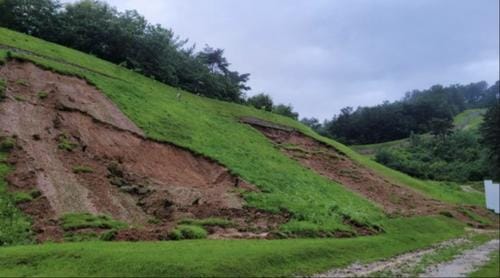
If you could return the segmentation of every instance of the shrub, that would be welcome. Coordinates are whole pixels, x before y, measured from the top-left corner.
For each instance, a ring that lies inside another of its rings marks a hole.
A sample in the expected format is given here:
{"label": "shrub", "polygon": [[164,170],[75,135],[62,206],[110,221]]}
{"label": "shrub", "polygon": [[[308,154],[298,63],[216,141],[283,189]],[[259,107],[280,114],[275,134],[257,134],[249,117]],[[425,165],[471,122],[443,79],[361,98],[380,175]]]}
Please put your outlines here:
{"label": "shrub", "polygon": [[207,237],[207,231],[201,227],[200,226],[190,225],[178,225],[174,230],[169,233],[169,238],[173,240],[190,239],[202,239]]}
{"label": "shrub", "polygon": [[62,224],[64,230],[76,230],[86,228],[116,229],[123,228],[127,226],[125,223],[115,220],[105,215],[93,215],[89,213],[71,213],[65,215],[61,218]]}
{"label": "shrub", "polygon": [[73,167],[73,173],[77,174],[82,173],[93,173],[94,171],[91,167],[82,165],[76,165],[78,166]]}

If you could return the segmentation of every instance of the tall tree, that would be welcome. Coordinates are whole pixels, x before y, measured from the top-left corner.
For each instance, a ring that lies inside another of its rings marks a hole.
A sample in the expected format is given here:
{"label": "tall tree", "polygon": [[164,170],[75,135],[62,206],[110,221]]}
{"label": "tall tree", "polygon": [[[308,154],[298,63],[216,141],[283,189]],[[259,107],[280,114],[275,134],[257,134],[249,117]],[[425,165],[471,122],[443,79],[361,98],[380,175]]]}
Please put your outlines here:
{"label": "tall tree", "polygon": [[494,179],[500,180],[500,104],[496,104],[487,111],[484,117],[484,121],[480,129],[482,137],[482,141],[489,151],[489,157],[491,164],[491,174]]}

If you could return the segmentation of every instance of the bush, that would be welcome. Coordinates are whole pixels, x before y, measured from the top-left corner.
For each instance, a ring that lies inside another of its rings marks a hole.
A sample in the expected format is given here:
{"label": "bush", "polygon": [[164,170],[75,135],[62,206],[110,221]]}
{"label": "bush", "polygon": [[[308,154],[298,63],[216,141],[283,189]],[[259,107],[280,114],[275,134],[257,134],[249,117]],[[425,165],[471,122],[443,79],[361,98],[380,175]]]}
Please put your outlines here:
{"label": "bush", "polygon": [[169,238],[173,240],[190,239],[201,239],[206,238],[208,234],[206,230],[199,226],[191,225],[178,225],[174,230],[169,233]]}

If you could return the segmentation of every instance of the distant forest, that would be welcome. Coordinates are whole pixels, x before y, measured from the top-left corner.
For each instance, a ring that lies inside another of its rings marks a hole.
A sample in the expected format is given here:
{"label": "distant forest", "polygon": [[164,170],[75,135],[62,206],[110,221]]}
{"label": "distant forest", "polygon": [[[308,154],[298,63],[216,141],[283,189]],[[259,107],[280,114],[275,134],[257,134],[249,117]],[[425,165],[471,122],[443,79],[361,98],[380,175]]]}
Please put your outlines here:
{"label": "distant forest", "polygon": [[320,133],[349,145],[380,143],[409,137],[412,134],[432,133],[437,134],[445,132],[452,127],[453,117],[466,109],[477,108],[487,108],[493,106],[497,103],[497,97],[500,89],[498,81],[490,87],[486,82],[483,81],[466,85],[453,85],[449,86],[435,85],[426,90],[414,90],[407,93],[401,101],[388,102],[372,107],[359,107],[355,110],[351,107],[344,107],[339,114],[321,124],[316,118],[306,118],[301,121]]}

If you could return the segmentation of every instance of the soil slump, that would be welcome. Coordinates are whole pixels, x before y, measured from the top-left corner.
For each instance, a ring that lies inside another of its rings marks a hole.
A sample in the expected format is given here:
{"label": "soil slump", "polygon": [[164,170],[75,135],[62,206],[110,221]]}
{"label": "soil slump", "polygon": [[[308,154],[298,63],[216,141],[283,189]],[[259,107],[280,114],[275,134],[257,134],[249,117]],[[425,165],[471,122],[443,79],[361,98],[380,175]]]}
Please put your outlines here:
{"label": "soil slump", "polygon": [[[362,195],[380,205],[387,214],[394,216],[405,216],[447,214],[459,219],[473,226],[481,225],[476,223],[461,210],[456,207],[427,197],[409,188],[395,184],[375,173],[371,170],[355,162],[345,155],[329,145],[322,143],[293,129],[266,122],[253,118],[244,118],[240,121],[251,125],[258,130],[274,143],[284,153],[308,168]],[[466,208],[481,216],[492,219],[496,223],[496,217],[484,209],[471,206]]]}
{"label": "soil slump", "polygon": [[[237,227],[244,230],[248,219],[258,218],[260,224],[256,229],[260,232],[272,230],[287,220],[287,216],[272,216],[266,213],[244,208],[244,202],[240,195],[242,190],[257,190],[252,186],[230,174],[227,169],[213,161],[173,145],[146,139],[141,130],[125,117],[119,109],[101,93],[81,79],[59,75],[39,68],[29,63],[10,62],[0,69],[0,77],[8,82],[7,98],[0,103],[0,136],[14,136],[17,147],[10,155],[9,162],[15,165],[15,170],[8,178],[11,189],[20,191],[39,190],[43,196],[21,206],[33,218],[39,234],[38,240],[60,239],[62,233],[57,227],[57,219],[66,213],[77,212],[86,212],[109,215],[118,220],[147,227],[149,233],[135,229],[120,233],[119,237],[127,238],[127,234],[136,239],[157,239],[164,229],[169,229],[178,219],[218,216],[233,219],[242,226]],[[159,223],[152,226],[151,219]]]}

